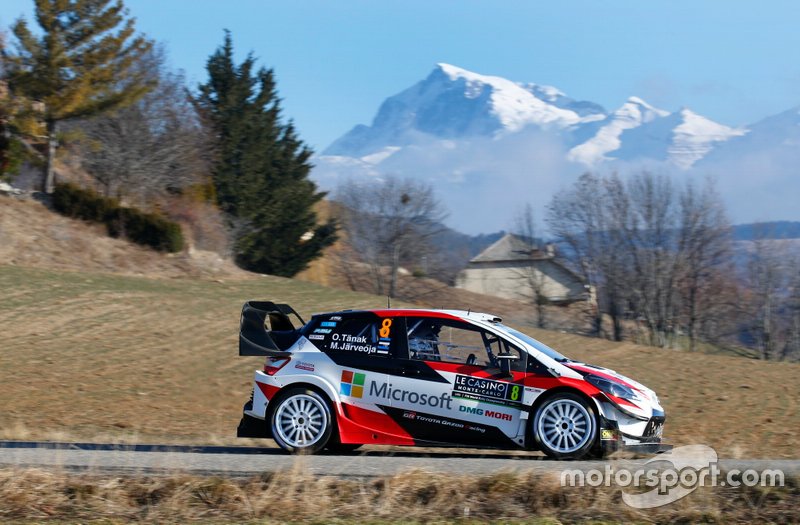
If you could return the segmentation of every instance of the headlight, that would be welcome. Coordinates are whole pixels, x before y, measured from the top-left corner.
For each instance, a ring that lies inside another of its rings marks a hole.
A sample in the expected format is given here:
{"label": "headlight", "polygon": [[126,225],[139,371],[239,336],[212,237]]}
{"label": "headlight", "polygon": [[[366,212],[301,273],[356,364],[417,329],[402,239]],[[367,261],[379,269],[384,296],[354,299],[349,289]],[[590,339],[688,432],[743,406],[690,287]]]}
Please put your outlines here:
{"label": "headlight", "polygon": [[620,383],[593,374],[589,374],[584,377],[585,380],[604,392],[623,399],[634,401],[639,400],[639,396],[630,388]]}

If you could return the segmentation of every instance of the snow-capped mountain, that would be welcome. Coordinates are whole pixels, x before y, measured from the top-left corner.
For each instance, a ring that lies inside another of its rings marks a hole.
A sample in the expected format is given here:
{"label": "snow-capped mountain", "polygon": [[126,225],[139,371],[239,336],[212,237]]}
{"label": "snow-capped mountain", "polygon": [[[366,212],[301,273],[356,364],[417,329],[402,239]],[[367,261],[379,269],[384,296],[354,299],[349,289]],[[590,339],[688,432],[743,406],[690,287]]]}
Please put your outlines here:
{"label": "snow-capped mountain", "polygon": [[626,131],[635,130],[649,123],[668,116],[668,112],[653,107],[637,97],[630,97],[623,106],[601,120],[592,125],[574,131],[574,139],[578,144],[571,149],[568,155],[569,160],[579,162],[590,166],[614,158],[608,155],[621,149],[622,144],[621,137]]}
{"label": "snow-capped mountain", "polygon": [[[594,135],[572,148],[568,155],[568,159],[592,167],[607,161],[619,160],[632,161],[650,161],[665,162],[683,170],[688,169],[720,143],[745,134],[747,130],[732,128],[712,121],[685,108],[673,113],[656,108],[636,97],[631,97],[622,107],[597,124],[597,129]],[[575,133],[579,138],[592,128]]]}
{"label": "snow-capped mountain", "polygon": [[430,139],[455,139],[479,136],[497,136],[518,132],[530,126],[557,132],[576,125],[605,118],[605,111],[601,106],[588,102],[574,101],[553,87],[533,84],[518,84],[500,77],[481,75],[447,64],[439,64],[427,78],[408,89],[387,99],[381,106],[371,126],[358,125],[326,149],[322,155],[362,157],[387,149],[406,146]]}
{"label": "snow-capped mountain", "polygon": [[673,112],[657,108],[637,97],[631,97],[620,107],[610,113],[597,103],[572,99],[555,87],[512,81],[501,77],[478,74],[449,64],[438,64],[425,79],[384,101],[370,126],[358,125],[328,147],[316,160],[313,175],[323,188],[333,189],[340,178],[373,177],[391,173],[423,179],[433,184],[449,206],[454,223],[462,223],[476,231],[510,227],[504,214],[494,213],[491,225],[473,213],[477,191],[482,199],[501,188],[504,194],[487,198],[494,210],[509,209],[509,203],[530,202],[543,208],[552,193],[564,185],[564,177],[570,178],[587,169],[618,169],[633,166],[656,165],[666,171],[688,174],[694,171],[715,174],[719,165],[726,164],[729,170],[741,167],[740,159],[746,157],[759,166],[769,163],[763,152],[776,157],[786,170],[800,162],[800,109],[795,109],[744,128],[733,128],[713,121],[686,108]]}
{"label": "snow-capped mountain", "polygon": [[404,91],[387,99],[381,106],[371,126],[358,125],[326,149],[322,155],[359,158],[371,165],[379,164],[404,147],[422,144],[431,140],[472,138],[478,136],[495,138],[529,129],[543,130],[564,138],[572,146],[567,155],[569,161],[592,167],[607,161],[645,159],[670,162],[681,169],[688,168],[712,149],[715,144],[744,134],[744,130],[735,129],[714,122],[687,109],[673,113],[653,107],[638,97],[631,97],[618,109],[608,114],[601,105],[586,101],[576,101],[552,86],[516,83],[501,77],[477,74],[448,64],[438,64],[427,78]]}

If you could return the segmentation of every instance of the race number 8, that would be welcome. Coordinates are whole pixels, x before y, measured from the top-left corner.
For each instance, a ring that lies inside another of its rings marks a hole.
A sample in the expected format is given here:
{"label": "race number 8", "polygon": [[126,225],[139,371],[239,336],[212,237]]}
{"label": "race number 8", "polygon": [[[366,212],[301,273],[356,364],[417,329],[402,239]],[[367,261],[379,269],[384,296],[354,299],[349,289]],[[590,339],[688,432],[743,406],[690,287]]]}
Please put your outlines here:
{"label": "race number 8", "polygon": [[511,401],[515,401],[519,400],[520,394],[520,386],[518,385],[514,385],[511,390],[510,397]]}
{"label": "race number 8", "polygon": [[392,325],[392,319],[388,318],[383,320],[380,331],[379,332],[380,337],[384,338],[388,338],[390,334],[390,330]]}

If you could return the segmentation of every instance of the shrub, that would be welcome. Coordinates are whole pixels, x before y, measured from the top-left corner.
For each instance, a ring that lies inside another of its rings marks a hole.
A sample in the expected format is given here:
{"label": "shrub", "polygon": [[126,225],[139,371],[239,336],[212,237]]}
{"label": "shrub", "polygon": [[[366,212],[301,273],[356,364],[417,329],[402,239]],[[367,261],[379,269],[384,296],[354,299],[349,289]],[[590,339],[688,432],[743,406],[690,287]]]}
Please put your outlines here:
{"label": "shrub", "polygon": [[184,241],[180,225],[157,214],[147,213],[137,209],[124,207],[115,199],[104,197],[89,189],[85,189],[71,183],[58,183],[53,194],[53,205],[56,211],[66,216],[105,224],[108,234],[113,237],[124,237],[131,241],[160,251],[177,252],[183,249]]}
{"label": "shrub", "polygon": [[53,205],[56,211],[69,217],[82,219],[87,221],[104,223],[112,212],[120,207],[116,200],[100,196],[95,192],[70,183],[58,183],[53,194]]}
{"label": "shrub", "polygon": [[27,160],[29,156],[26,151],[22,142],[14,137],[7,136],[0,121],[0,181],[11,182],[16,175],[18,174],[23,161]]}

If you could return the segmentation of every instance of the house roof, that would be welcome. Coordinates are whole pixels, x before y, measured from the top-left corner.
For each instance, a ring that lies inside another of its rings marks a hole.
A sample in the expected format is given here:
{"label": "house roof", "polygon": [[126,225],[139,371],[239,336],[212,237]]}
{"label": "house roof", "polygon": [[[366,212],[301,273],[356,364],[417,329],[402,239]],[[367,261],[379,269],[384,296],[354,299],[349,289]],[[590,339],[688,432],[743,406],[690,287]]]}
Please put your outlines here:
{"label": "house roof", "polygon": [[519,262],[529,264],[533,261],[547,262],[558,267],[569,275],[576,281],[585,283],[584,279],[567,266],[557,260],[554,251],[549,249],[544,251],[534,247],[523,238],[514,234],[508,233],[488,247],[482,252],[469,261],[470,265],[475,264],[477,268],[485,265],[479,263],[507,262]]}
{"label": "house roof", "polygon": [[478,262],[522,261],[549,259],[553,257],[536,248],[519,236],[508,233],[488,247],[482,252],[470,260],[471,263]]}

